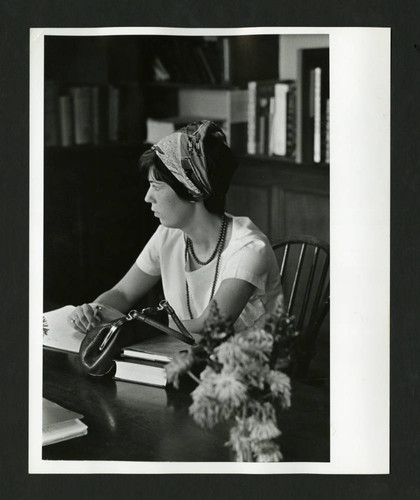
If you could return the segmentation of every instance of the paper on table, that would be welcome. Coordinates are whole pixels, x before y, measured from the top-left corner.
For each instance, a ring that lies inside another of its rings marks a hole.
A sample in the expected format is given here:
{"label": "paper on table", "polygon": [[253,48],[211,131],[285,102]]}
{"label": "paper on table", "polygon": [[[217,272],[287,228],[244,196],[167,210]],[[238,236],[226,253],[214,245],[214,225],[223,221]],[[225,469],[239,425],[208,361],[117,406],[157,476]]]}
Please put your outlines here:
{"label": "paper on table", "polygon": [[52,311],[44,313],[43,318],[43,328],[44,332],[43,337],[43,343],[44,347],[70,352],[77,353],[79,352],[80,345],[85,336],[85,335],[68,325],[67,321],[67,317],[74,311],[75,307],[70,305]]}
{"label": "paper on table", "polygon": [[83,418],[83,415],[67,409],[43,397],[43,427],[62,422],[66,422],[77,419]]}
{"label": "paper on table", "polygon": [[[43,346],[49,348],[69,352],[78,353],[81,343],[86,336],[69,325],[67,321],[68,316],[76,309],[71,304],[43,314]],[[102,308],[101,313],[104,322],[114,320],[124,316],[121,312],[111,307],[101,305]],[[93,307],[99,305],[94,303],[89,304]]]}
{"label": "paper on table", "polygon": [[44,446],[56,443],[83,436],[87,434],[88,429],[86,424],[77,419],[72,421],[53,424],[43,427],[43,431],[42,444]]}
{"label": "paper on table", "polygon": [[67,440],[87,434],[87,425],[79,420],[83,415],[67,409],[43,397],[43,411],[42,434],[42,444],[43,446]]}

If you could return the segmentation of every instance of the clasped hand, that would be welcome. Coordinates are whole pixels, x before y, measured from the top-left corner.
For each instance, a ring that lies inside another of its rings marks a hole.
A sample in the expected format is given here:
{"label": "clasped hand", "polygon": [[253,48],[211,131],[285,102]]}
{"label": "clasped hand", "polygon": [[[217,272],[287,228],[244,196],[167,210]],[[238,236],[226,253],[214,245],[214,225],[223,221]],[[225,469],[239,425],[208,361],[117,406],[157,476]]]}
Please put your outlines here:
{"label": "clasped hand", "polygon": [[86,334],[93,328],[102,323],[109,322],[124,316],[121,312],[112,307],[97,303],[86,304],[86,303],[76,307],[74,311],[68,316],[67,321],[70,326],[81,332]]}

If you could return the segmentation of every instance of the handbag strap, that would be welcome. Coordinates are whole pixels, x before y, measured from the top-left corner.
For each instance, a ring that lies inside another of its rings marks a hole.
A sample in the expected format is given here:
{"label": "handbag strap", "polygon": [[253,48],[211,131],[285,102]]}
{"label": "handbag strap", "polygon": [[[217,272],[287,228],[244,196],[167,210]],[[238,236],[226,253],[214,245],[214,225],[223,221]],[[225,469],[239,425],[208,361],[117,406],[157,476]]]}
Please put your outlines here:
{"label": "handbag strap", "polygon": [[144,310],[140,311],[134,309],[130,311],[126,317],[127,321],[134,320],[141,321],[154,327],[169,335],[173,336],[187,344],[191,345],[195,344],[195,339],[185,327],[180,320],[173,309],[165,299],[159,303],[157,310],[165,310],[172,318],[174,322],[181,331],[177,331],[143,314]]}
{"label": "handbag strap", "polygon": [[179,329],[182,334],[189,338],[194,339],[193,338],[191,334],[186,328],[182,322],[179,318],[174,310],[166,300],[162,300],[159,304],[159,310],[165,310],[172,318],[174,322]]}

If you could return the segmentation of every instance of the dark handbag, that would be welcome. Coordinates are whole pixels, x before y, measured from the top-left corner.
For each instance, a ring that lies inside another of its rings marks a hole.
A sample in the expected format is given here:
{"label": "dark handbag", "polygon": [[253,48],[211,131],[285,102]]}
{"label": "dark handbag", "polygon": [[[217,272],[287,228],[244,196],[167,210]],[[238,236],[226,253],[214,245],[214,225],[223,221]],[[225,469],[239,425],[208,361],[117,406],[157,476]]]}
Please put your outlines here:
{"label": "dark handbag", "polygon": [[139,337],[132,325],[133,320],[141,321],[160,330],[169,335],[173,336],[190,345],[195,344],[195,340],[187,330],[177,316],[172,308],[166,301],[162,301],[156,311],[165,310],[173,319],[180,330],[179,332],[157,321],[146,315],[146,312],[150,309],[143,309],[142,311],[132,310],[125,316],[119,319],[97,326],[87,333],[81,344],[79,351],[79,359],[83,368],[89,375],[98,376],[103,376],[111,372],[115,364],[114,360],[120,353],[122,348],[139,341]]}

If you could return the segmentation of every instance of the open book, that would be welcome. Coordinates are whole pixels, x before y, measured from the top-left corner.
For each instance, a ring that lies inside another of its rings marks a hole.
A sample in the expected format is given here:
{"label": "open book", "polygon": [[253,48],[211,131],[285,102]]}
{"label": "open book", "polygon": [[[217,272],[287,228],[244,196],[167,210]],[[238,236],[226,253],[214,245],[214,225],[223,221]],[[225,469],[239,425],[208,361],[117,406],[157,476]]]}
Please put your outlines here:
{"label": "open book", "polygon": [[84,334],[71,327],[67,322],[68,316],[74,311],[75,307],[70,305],[43,314],[43,343],[44,347],[62,351],[78,353],[81,343],[85,336]]}
{"label": "open book", "polygon": [[79,420],[84,417],[83,415],[64,408],[53,402],[43,398],[43,409],[42,444],[43,446],[67,440],[87,434],[87,426]]}
{"label": "open book", "polygon": [[[78,353],[81,343],[86,336],[68,324],[67,317],[76,309],[71,304],[43,314],[43,346],[50,349],[74,353]],[[107,320],[112,320],[121,317],[122,313],[114,309],[106,307],[106,312]]]}

